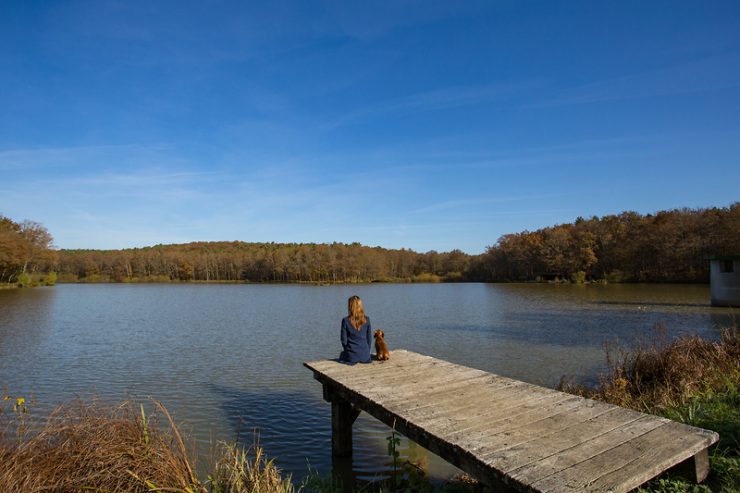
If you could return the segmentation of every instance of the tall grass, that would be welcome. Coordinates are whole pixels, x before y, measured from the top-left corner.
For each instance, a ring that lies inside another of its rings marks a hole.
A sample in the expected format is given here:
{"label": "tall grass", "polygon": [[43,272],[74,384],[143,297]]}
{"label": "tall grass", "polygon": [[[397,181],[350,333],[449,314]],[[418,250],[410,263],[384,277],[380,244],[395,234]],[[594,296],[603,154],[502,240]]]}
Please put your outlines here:
{"label": "tall grass", "polygon": [[59,406],[43,423],[30,419],[24,398],[6,397],[0,405],[0,493],[76,493],[80,492],[125,493],[293,493],[294,489],[289,477],[283,478],[274,463],[266,459],[260,447],[243,449],[235,445],[221,444],[211,473],[205,481],[194,475],[194,449],[179,430],[166,408],[158,402],[153,402],[153,410],[148,416],[143,407],[127,401],[117,406],[106,405],[97,400],[87,401],[79,400]]}
{"label": "tall grass", "polygon": [[235,444],[222,443],[220,453],[217,460],[213,474],[209,477],[212,493],[293,493],[295,489],[289,477],[284,479],[272,460],[267,460],[263,455],[263,451],[260,447],[256,446],[251,449],[244,449]]}
{"label": "tall grass", "polygon": [[[24,493],[97,491],[102,492],[141,492],[164,491],[196,493],[205,491],[199,484],[193,473],[193,469],[185,443],[165,408],[157,404],[158,412],[149,417],[139,411],[129,402],[114,407],[103,405],[98,401],[79,401],[56,408],[45,422],[36,426],[26,426],[25,416],[15,411],[2,413],[3,425],[0,429],[0,491]],[[160,417],[165,417],[165,426],[160,426]]]}
{"label": "tall grass", "polygon": [[668,338],[664,325],[656,324],[649,338],[638,340],[629,351],[619,344],[605,347],[608,372],[601,377],[597,386],[589,387],[575,381],[562,379],[558,386],[559,390],[647,412],[653,412],[685,405],[692,397],[707,392],[721,392],[740,385],[740,331],[735,327],[723,329],[719,341],[709,341],[696,336],[683,336],[676,339]]}

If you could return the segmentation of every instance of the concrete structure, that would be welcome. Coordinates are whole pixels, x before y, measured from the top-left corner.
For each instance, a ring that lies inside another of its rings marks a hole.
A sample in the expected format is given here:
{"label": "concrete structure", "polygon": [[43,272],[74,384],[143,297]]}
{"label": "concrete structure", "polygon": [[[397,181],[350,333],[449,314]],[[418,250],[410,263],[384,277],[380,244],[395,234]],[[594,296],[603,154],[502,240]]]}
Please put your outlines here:
{"label": "concrete structure", "polygon": [[740,307],[740,255],[733,255],[731,256],[717,256],[709,257],[710,263],[711,303],[714,306],[727,306]]}

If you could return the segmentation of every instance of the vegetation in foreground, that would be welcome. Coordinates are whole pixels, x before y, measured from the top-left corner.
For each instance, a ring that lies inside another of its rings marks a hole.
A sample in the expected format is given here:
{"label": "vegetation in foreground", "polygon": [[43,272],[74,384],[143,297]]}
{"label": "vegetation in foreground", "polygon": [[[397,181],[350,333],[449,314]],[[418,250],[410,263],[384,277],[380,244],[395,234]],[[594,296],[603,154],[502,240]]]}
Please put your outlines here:
{"label": "vegetation in foreground", "polygon": [[155,401],[153,413],[146,414],[143,406],[137,407],[129,401],[113,408],[96,401],[78,401],[61,406],[43,423],[31,422],[25,398],[6,396],[0,414],[0,491],[7,493],[74,492],[140,493],[166,492],[199,493],[292,492],[294,488],[289,479],[284,479],[272,462],[264,458],[259,447],[253,455],[233,445],[223,444],[212,472],[206,480],[200,480],[194,473],[193,452],[179,431],[165,407]]}
{"label": "vegetation in foreground", "polygon": [[669,473],[645,485],[640,491],[662,493],[695,492],[714,492],[721,493],[740,492],[740,332],[737,327],[723,330],[719,342],[707,341],[695,336],[668,340],[663,325],[656,325],[650,339],[636,343],[634,349],[627,351],[620,347],[606,349],[609,371],[595,387],[590,388],[575,382],[562,381],[559,386],[561,390],[653,414],[718,432],[721,440],[710,450],[710,475],[704,484],[697,485]]}
{"label": "vegetation in foreground", "polygon": [[[4,493],[74,493],[87,492],[128,493],[296,493],[300,491],[330,493],[347,491],[338,480],[329,475],[322,475],[309,468],[307,477],[299,484],[294,484],[289,476],[285,478],[258,446],[245,449],[234,444],[220,443],[211,472],[204,480],[195,476],[194,449],[183,436],[165,407],[156,401],[150,413],[145,412],[144,406],[126,402],[114,407],[96,401],[79,400],[60,406],[43,422],[35,422],[29,412],[30,404],[22,397],[12,397],[5,392],[0,408],[0,490]],[[348,488],[361,491],[434,491],[420,469],[408,463],[401,464],[396,447],[400,441],[394,431],[389,439],[389,451],[397,468],[392,480]],[[482,489],[472,481],[461,480],[442,486],[444,493],[469,492]]]}

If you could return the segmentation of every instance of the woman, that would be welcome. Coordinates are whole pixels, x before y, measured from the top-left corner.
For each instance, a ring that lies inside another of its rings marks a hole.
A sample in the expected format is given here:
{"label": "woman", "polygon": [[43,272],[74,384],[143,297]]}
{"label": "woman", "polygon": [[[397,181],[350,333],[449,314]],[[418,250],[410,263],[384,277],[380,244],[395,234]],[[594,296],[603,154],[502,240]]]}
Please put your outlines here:
{"label": "woman", "polygon": [[361,299],[355,295],[348,298],[348,316],[342,319],[341,326],[341,342],[343,350],[339,357],[340,361],[353,365],[359,362],[368,364],[371,360],[371,350],[372,332],[369,318],[365,315]]}

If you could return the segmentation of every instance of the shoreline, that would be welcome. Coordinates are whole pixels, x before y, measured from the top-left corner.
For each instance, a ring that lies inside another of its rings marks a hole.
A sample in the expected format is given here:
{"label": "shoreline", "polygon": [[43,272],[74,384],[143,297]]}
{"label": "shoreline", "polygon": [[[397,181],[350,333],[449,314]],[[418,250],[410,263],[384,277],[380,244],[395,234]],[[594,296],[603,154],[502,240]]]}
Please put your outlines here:
{"label": "shoreline", "polygon": [[261,281],[239,280],[181,280],[141,279],[125,279],[120,281],[95,279],[91,280],[80,279],[76,280],[59,279],[55,284],[241,284],[264,285],[310,285],[315,286],[348,285],[393,284],[496,284],[505,285],[524,284],[528,285],[599,286],[612,285],[631,286],[639,285],[643,286],[658,285],[691,285],[710,286],[709,282],[680,282],[676,281],[670,282],[648,282],[644,281],[626,282],[608,282],[601,280],[588,281],[581,283],[576,283],[568,281],[488,281],[466,280],[419,280],[402,278],[349,281]]}

